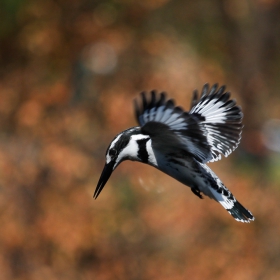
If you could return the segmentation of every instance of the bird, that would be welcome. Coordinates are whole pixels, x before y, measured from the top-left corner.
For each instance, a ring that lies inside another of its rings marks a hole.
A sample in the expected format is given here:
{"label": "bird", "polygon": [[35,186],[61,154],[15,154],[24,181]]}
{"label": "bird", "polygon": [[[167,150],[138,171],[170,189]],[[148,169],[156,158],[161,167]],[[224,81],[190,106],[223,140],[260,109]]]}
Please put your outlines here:
{"label": "bird", "polygon": [[155,90],[148,92],[141,92],[140,97],[134,100],[134,108],[136,119],[139,125],[125,130],[117,135],[112,141],[106,151],[105,156],[106,162],[94,193],[94,198],[97,198],[113,172],[120,163],[126,160],[136,161],[144,163],[154,167],[189,187],[194,194],[201,199],[204,195],[220,203],[235,220],[246,223],[253,221],[254,217],[250,211],[240,204],[214,172],[208,167],[207,163],[222,159],[222,155],[226,157],[232,153],[240,143],[243,126],[242,121],[243,115],[241,107],[237,106],[235,100],[230,98],[230,92],[226,91],[226,86],[204,84],[200,95],[198,90],[194,90],[189,111],[185,111],[182,107],[175,105],[174,99],[167,99],[167,94],[163,92],[159,93]]}

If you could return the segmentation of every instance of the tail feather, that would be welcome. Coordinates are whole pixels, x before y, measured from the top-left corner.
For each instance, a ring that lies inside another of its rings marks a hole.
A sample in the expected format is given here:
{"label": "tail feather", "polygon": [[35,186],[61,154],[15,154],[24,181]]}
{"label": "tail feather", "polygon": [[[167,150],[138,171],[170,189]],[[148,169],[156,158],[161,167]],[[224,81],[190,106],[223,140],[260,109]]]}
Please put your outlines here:
{"label": "tail feather", "polygon": [[252,214],[249,210],[245,208],[236,200],[232,208],[226,210],[238,221],[245,222],[249,223],[249,222],[254,220],[254,216]]}
{"label": "tail feather", "polygon": [[228,212],[235,220],[242,222],[249,223],[249,222],[254,220],[254,217],[251,212],[238,202],[234,196],[232,194],[222,183],[219,179],[220,183],[217,189],[215,189],[211,188],[211,191],[214,197],[214,199],[218,201]]}
{"label": "tail feather", "polygon": [[249,223],[249,222],[254,220],[254,217],[251,212],[240,204],[233,195],[225,186],[222,182],[216,175],[207,165],[203,164],[200,163],[201,167],[207,172],[204,175],[209,183],[208,189],[210,190],[211,194],[212,195],[207,195],[214,199],[222,205],[229,213],[236,220],[242,222]]}

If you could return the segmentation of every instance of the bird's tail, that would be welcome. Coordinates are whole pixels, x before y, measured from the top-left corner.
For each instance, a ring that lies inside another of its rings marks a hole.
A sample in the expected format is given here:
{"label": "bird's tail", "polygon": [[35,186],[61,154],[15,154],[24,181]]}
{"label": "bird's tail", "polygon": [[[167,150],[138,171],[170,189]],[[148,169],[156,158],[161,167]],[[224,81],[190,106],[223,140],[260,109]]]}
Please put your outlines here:
{"label": "bird's tail", "polygon": [[254,220],[255,219],[251,212],[238,202],[231,192],[227,189],[221,181],[211,169],[206,165],[202,165],[203,167],[207,172],[209,176],[208,178],[207,178],[210,184],[209,188],[211,192],[211,197],[215,199],[218,202],[232,215],[235,220],[242,222],[249,223],[249,222]]}
{"label": "bird's tail", "polygon": [[249,223],[249,222],[254,220],[254,217],[251,212],[238,202],[234,196],[229,192],[225,186],[222,187],[224,188],[220,188],[216,190],[215,189],[211,189],[211,191],[215,199],[216,200],[232,215],[235,220],[242,222]]}

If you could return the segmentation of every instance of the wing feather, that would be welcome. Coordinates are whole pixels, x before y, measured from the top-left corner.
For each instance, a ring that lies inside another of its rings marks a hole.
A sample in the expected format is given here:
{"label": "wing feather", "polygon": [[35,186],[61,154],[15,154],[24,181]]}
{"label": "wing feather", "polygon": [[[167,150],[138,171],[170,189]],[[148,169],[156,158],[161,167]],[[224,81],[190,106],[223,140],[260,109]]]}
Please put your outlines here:
{"label": "wing feather", "polygon": [[216,83],[210,90],[207,83],[203,88],[200,100],[197,101],[197,97],[195,97],[195,101],[191,103],[195,105],[191,108],[190,113],[196,116],[204,126],[207,132],[207,140],[211,147],[212,158],[208,161],[215,161],[220,159],[222,155],[227,156],[236,149],[241,139],[242,127],[243,129],[242,121],[243,115],[240,107],[236,105],[236,101],[230,99],[230,93],[225,91],[225,86],[223,86],[218,89],[218,85]]}
{"label": "wing feather", "polygon": [[175,106],[173,99],[166,100],[165,93],[161,93],[159,98],[157,101],[155,91],[150,92],[150,101],[147,101],[147,93],[142,93],[142,105],[141,110],[136,100],[135,103],[135,107],[136,117],[141,127],[142,132],[151,136],[152,142],[154,148],[167,153],[181,154],[183,155],[190,154],[202,163],[210,159],[211,154],[210,147],[207,141],[206,131],[202,125],[192,116],[187,112],[185,112],[181,107]]}
{"label": "wing feather", "polygon": [[137,101],[134,101],[136,117],[141,127],[143,133],[151,136],[153,145],[164,152],[169,151],[174,151],[174,153],[190,154],[203,163],[220,159],[222,154],[227,157],[239,144],[241,137],[241,133],[243,126],[241,122],[243,115],[240,108],[236,104],[235,100],[230,100],[230,93],[225,91],[225,85],[219,88],[217,83],[210,88],[207,83],[202,89],[200,99],[197,90],[194,91],[190,112],[186,112],[181,107],[175,106],[175,102],[172,99],[166,100],[166,94],[163,92],[159,94],[154,90],[148,94],[142,91],[141,96],[142,103],[140,107]]}

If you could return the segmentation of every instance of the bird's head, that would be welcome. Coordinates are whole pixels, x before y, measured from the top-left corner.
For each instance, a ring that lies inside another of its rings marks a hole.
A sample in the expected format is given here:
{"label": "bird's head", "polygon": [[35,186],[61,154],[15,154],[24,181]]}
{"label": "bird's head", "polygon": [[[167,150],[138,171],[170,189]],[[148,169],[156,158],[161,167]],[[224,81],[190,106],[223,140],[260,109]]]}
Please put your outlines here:
{"label": "bird's head", "polygon": [[140,127],[133,127],[118,134],[112,141],[107,149],[105,157],[106,159],[105,165],[95,190],[94,197],[96,199],[104,187],[106,183],[110,177],[112,173],[121,162],[125,160],[141,161],[138,155],[138,143],[139,139],[147,138],[149,136],[141,134]]}

